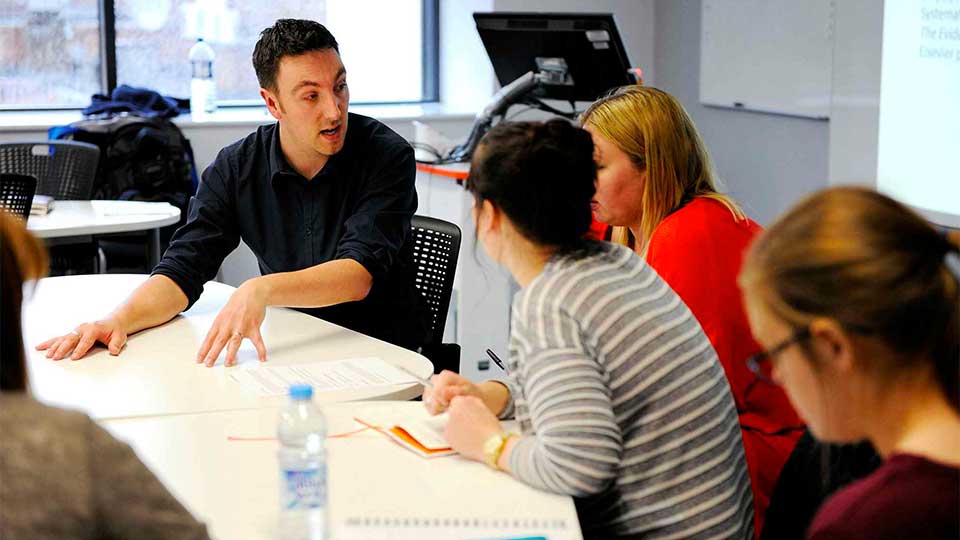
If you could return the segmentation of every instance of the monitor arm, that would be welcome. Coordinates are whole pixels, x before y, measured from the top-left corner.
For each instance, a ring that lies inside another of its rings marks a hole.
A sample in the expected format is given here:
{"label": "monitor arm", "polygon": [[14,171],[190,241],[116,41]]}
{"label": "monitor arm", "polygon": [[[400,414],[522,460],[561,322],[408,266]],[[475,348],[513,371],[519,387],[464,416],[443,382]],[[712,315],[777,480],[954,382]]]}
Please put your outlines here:
{"label": "monitor arm", "polygon": [[471,160],[472,155],[484,134],[488,131],[497,117],[504,115],[511,106],[521,101],[529,94],[542,85],[552,82],[555,78],[548,72],[536,72],[530,71],[502,88],[492,97],[491,101],[476,117],[467,140],[463,144],[452,149],[446,159],[453,162],[459,162]]}

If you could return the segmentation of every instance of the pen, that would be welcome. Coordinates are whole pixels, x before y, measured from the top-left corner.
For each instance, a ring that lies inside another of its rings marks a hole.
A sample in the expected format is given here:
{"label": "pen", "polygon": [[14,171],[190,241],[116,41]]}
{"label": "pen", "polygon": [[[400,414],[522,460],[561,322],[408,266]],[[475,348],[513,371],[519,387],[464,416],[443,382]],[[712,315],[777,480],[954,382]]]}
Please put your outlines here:
{"label": "pen", "polygon": [[428,379],[420,377],[415,373],[408,369],[400,365],[393,364],[395,365],[393,366],[402,371],[412,377],[418,382],[426,388],[433,389],[433,385]]}
{"label": "pen", "polygon": [[506,372],[505,366],[498,356],[489,348],[486,351],[487,355],[491,358],[502,371]]}

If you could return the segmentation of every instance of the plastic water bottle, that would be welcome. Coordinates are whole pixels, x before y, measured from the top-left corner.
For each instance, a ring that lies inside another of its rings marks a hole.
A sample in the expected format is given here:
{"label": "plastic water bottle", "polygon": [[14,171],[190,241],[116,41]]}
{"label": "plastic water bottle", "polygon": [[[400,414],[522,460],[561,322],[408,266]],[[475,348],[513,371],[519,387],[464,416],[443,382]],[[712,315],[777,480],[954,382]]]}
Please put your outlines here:
{"label": "plastic water bottle", "polygon": [[326,421],[322,411],[312,402],[313,392],[311,386],[303,384],[291,385],[289,390],[290,404],[280,412],[278,425],[280,488],[280,517],[278,538],[285,540],[322,540],[326,539],[326,468],[325,455]]}
{"label": "plastic water bottle", "polygon": [[212,48],[201,37],[190,49],[188,57],[191,65],[191,89],[190,100],[191,116],[201,117],[216,110],[216,85],[213,76],[213,65],[215,54]]}

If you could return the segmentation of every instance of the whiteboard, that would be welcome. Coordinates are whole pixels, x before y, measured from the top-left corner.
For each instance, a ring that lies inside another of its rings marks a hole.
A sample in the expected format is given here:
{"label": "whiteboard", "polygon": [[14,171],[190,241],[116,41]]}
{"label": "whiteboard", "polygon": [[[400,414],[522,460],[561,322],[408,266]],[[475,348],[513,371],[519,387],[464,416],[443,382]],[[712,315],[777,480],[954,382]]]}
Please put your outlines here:
{"label": "whiteboard", "polygon": [[824,119],[830,117],[834,16],[834,0],[702,0],[701,28],[700,99],[702,104]]}
{"label": "whiteboard", "polygon": [[877,146],[877,189],[916,209],[931,222],[960,229],[960,60],[960,31],[952,14],[960,14],[960,2],[940,3],[935,0],[886,0],[883,9],[882,59]]}

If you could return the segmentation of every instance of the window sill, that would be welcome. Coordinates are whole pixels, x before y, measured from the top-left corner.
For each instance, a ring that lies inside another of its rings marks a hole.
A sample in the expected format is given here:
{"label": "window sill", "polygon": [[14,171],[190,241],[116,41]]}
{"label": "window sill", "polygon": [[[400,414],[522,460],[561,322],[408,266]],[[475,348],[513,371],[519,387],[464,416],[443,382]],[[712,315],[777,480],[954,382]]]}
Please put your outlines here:
{"label": "window sill", "polygon": [[[351,112],[373,117],[383,121],[406,121],[419,120],[423,121],[472,120],[477,112],[440,103],[425,103],[423,104],[350,105]],[[0,132],[22,132],[45,131],[53,126],[64,125],[83,119],[78,110],[39,111],[10,111],[0,112]],[[173,119],[178,126],[185,128],[224,127],[233,126],[257,126],[274,121],[264,107],[240,107],[220,109],[203,120],[195,120],[188,114]]]}

